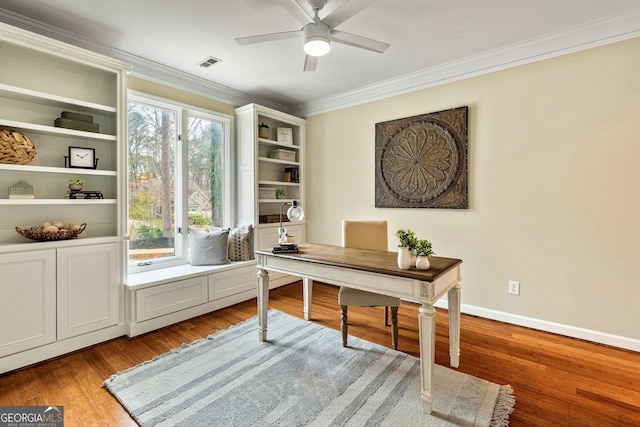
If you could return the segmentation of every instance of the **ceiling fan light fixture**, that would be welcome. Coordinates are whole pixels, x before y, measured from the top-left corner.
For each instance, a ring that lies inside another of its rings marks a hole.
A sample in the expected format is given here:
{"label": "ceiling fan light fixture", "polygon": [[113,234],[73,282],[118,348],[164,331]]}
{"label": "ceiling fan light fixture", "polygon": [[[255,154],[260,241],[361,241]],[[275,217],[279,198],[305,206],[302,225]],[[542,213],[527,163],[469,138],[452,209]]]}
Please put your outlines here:
{"label": "ceiling fan light fixture", "polygon": [[330,43],[327,39],[320,37],[313,37],[306,40],[304,47],[305,53],[312,56],[322,56],[327,54],[330,50]]}
{"label": "ceiling fan light fixture", "polygon": [[330,33],[330,29],[328,25],[322,22],[316,22],[314,23],[310,23],[304,26],[303,30],[305,43],[304,44],[304,50],[307,55],[316,56],[322,56],[328,54],[331,48],[329,35]]}

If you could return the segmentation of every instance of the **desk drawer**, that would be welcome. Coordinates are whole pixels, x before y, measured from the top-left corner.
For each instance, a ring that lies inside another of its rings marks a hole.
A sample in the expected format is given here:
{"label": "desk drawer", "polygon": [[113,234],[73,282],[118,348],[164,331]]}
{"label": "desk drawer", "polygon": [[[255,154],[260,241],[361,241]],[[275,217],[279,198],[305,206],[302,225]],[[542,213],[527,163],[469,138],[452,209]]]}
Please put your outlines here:
{"label": "desk drawer", "polygon": [[142,289],[136,292],[136,310],[135,321],[140,322],[192,307],[208,302],[208,297],[207,276],[202,276],[178,281]]}

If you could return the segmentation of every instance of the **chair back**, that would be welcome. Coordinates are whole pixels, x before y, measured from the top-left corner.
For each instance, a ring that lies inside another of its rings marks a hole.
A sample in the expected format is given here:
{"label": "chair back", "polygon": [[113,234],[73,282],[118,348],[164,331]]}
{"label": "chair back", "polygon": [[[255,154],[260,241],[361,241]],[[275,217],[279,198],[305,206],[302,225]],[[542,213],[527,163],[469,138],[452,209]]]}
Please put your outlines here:
{"label": "chair back", "polygon": [[342,225],[342,247],[388,251],[387,220],[343,220]]}

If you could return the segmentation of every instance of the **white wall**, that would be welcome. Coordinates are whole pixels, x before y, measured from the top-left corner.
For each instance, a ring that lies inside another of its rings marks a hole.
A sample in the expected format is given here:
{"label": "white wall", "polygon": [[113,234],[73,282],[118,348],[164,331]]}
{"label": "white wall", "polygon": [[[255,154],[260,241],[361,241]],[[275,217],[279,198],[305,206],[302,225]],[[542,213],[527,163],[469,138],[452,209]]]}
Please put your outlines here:
{"label": "white wall", "polygon": [[[640,38],[638,38],[498,72],[307,118],[307,241],[340,245],[341,219],[388,219],[390,250],[396,250],[397,239],[393,235],[398,228],[409,228],[432,241],[437,255],[463,258],[463,304],[627,338],[640,341],[640,54]],[[374,171],[375,123],[457,107],[469,105],[469,210],[409,209],[374,208]],[[521,281],[521,296],[507,295],[508,280]]]}

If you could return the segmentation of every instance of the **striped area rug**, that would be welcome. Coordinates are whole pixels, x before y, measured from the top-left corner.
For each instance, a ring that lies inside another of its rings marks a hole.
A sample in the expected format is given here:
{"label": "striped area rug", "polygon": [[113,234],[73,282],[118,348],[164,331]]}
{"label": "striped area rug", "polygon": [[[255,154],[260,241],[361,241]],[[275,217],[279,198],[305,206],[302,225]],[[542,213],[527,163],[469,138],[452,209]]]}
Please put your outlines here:
{"label": "striped area rug", "polygon": [[433,413],[429,416],[421,413],[419,359],[354,337],[349,338],[350,348],[342,348],[340,332],[270,309],[269,316],[268,342],[259,342],[256,317],[231,328],[167,353],[109,378],[104,384],[142,427],[161,426],[376,426],[506,426],[515,401],[510,386],[501,386],[436,365]]}

